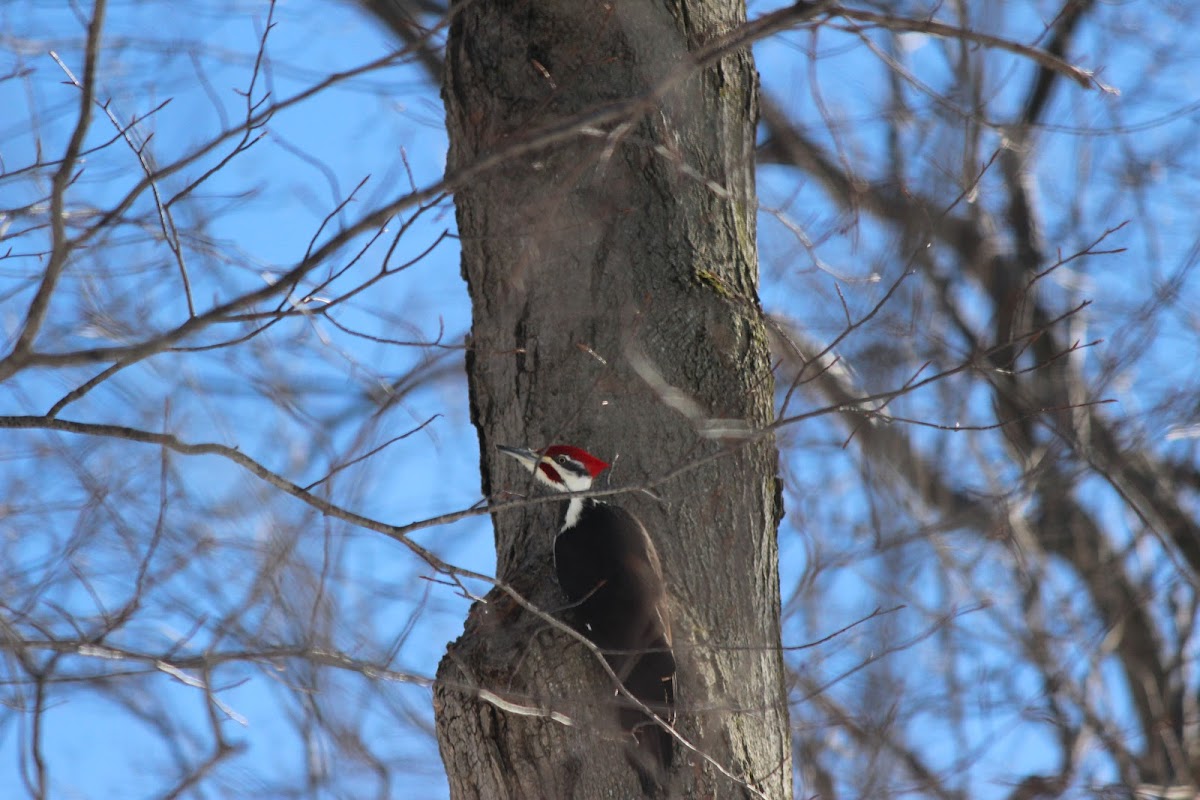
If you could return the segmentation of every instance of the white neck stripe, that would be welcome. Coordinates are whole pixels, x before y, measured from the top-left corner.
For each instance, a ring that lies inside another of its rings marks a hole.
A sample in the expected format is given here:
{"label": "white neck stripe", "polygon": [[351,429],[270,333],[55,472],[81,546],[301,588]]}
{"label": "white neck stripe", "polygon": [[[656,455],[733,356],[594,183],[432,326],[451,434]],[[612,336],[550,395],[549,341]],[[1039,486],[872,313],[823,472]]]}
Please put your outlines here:
{"label": "white neck stripe", "polygon": [[564,531],[573,527],[577,524],[582,511],[584,498],[578,497],[572,497],[569,502],[566,514],[561,530]]}

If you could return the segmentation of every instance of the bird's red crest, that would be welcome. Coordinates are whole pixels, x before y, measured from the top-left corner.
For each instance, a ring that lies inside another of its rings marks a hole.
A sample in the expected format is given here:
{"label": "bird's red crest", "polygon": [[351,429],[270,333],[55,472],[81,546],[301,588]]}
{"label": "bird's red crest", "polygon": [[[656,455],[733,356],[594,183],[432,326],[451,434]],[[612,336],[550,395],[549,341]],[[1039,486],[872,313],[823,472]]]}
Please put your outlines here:
{"label": "bird's red crest", "polygon": [[608,462],[594,456],[581,448],[567,445],[552,445],[545,450],[545,455],[552,457],[560,455],[566,455],[582,464],[587,470],[594,479],[609,466]]}

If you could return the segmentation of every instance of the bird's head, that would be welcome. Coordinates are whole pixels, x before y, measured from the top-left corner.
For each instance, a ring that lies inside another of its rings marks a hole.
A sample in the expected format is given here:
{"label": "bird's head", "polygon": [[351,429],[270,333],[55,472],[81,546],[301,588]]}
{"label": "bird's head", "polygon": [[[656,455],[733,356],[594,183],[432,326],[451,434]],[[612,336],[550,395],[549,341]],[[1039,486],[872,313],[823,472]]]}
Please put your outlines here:
{"label": "bird's head", "polygon": [[523,448],[498,445],[498,450],[516,459],[534,474],[540,482],[559,492],[580,492],[590,489],[594,480],[609,464],[580,448],[566,445],[553,445],[539,452]]}

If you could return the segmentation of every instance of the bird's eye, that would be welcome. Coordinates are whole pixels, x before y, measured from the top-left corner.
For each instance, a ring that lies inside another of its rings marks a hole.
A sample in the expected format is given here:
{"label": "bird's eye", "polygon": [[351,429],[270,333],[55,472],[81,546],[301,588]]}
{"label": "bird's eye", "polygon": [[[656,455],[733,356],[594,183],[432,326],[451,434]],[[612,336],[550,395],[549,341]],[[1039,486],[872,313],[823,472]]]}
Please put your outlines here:
{"label": "bird's eye", "polygon": [[555,459],[559,464],[566,465],[567,463],[567,456],[561,455]]}

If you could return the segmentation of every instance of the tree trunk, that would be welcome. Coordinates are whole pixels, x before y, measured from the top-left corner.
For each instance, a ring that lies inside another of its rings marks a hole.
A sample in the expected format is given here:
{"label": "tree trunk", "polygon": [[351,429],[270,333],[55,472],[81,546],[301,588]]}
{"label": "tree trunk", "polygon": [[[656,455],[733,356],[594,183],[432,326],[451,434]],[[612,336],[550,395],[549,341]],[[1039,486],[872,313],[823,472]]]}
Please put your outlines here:
{"label": "tree trunk", "polygon": [[[494,451],[495,444],[577,444],[612,462],[611,488],[652,485],[657,498],[635,491],[610,497],[643,519],[661,555],[671,596],[679,685],[677,731],[705,755],[677,747],[670,796],[790,798],[792,785],[788,715],[779,640],[776,457],[773,442],[714,437],[711,420],[756,429],[772,421],[773,380],[757,289],[753,155],[758,92],[752,58],[744,51],[689,73],[657,102],[554,139],[554,143],[503,160],[456,190],[463,269],[475,310],[468,366],[473,420],[480,435],[484,494],[531,492],[529,476]],[[449,32],[444,94],[451,145],[448,168],[451,174],[583,115],[620,108],[688,67],[692,51],[745,20],[741,2],[487,2],[459,5]],[[588,649],[496,590],[472,608],[465,631],[441,661],[435,698],[439,739],[453,798],[605,798],[638,796],[642,791],[613,722],[613,683]],[[566,602],[553,578],[550,553],[558,504],[548,503],[494,513],[498,576],[538,608],[552,613]],[[722,455],[661,483],[673,469],[716,453]],[[672,401],[668,386],[684,391],[690,401]]]}

